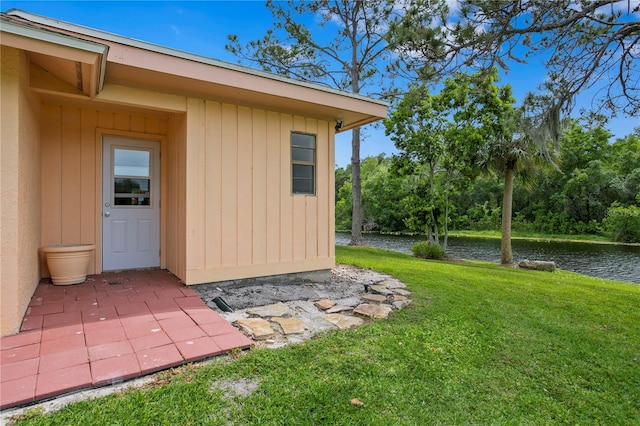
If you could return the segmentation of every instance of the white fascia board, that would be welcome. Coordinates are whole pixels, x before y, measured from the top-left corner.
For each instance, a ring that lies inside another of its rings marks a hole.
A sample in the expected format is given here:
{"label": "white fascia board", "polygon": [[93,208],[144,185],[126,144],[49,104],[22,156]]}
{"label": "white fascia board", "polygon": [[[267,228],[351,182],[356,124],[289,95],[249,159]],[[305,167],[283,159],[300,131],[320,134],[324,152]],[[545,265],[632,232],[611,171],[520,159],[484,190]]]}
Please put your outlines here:
{"label": "white fascia board", "polygon": [[46,42],[86,51],[93,53],[106,55],[108,48],[106,45],[69,36],[29,26],[21,25],[13,22],[5,21],[0,21],[0,31],[3,32]]}

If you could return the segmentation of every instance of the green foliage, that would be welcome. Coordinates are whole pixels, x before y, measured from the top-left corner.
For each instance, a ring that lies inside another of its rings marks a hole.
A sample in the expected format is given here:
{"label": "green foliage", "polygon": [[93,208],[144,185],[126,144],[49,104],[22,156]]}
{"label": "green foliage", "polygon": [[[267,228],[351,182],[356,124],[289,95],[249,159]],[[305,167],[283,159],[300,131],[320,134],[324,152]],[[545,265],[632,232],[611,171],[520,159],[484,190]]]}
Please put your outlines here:
{"label": "green foliage", "polygon": [[392,158],[385,158],[383,154],[376,157],[370,157],[364,160],[361,171],[363,179],[362,186],[364,226],[366,230],[379,230],[385,232],[391,232],[404,227],[404,213],[401,207],[405,201],[406,195],[409,190],[406,179],[393,174],[391,170]]}
{"label": "green foliage", "polygon": [[[611,229],[606,229],[604,221],[611,206],[640,207],[640,127],[634,133],[609,144],[607,138],[609,133],[598,127],[590,129],[581,126],[578,121],[570,121],[562,138],[562,160],[557,168],[530,173],[527,180],[516,180],[514,191],[513,231],[569,235],[589,234],[594,235],[612,235]],[[406,158],[394,157],[389,159],[382,155],[364,160],[363,195],[367,222],[375,224],[374,230],[423,232],[429,222],[431,210],[438,218],[442,217],[444,208],[444,173],[437,173],[434,179],[434,196],[430,196],[429,179],[424,179],[426,166],[421,166]],[[498,230],[501,222],[502,184],[497,174],[479,175],[467,189],[450,189],[450,228],[457,230]],[[349,177],[343,178],[348,168],[336,170],[336,184],[342,181],[342,186],[336,189],[336,222],[339,229],[349,229],[351,208]]]}
{"label": "green foliage", "polygon": [[[395,173],[393,169],[393,159],[382,154],[375,157],[368,157],[363,160],[361,168],[363,214],[365,229],[371,231],[395,232],[404,230],[406,226],[405,220],[412,184],[408,179]],[[340,177],[345,175],[350,166],[336,169],[336,202],[335,209],[336,229],[341,230],[351,229],[351,214],[352,210],[351,183],[350,177],[346,180],[341,179],[341,186],[338,186]]]}
{"label": "green foliage", "polygon": [[419,242],[412,246],[412,252],[414,256],[420,258],[425,259],[440,260],[444,259],[445,252],[442,246],[438,244],[426,241],[424,242]]}
{"label": "green foliage", "polygon": [[629,243],[640,243],[640,207],[635,206],[623,207],[618,204],[614,204],[608,209],[607,216],[604,221],[604,226],[612,235],[614,241]]}
{"label": "green foliage", "polygon": [[417,166],[403,169],[414,175],[417,184],[411,198],[409,214],[405,222],[414,228],[421,225],[426,228],[429,241],[439,242],[439,226],[445,229],[445,250],[450,211],[454,209],[450,201],[451,195],[467,189],[479,173],[485,170],[488,164],[499,164],[500,171],[515,161],[520,154],[522,144],[514,143],[512,136],[516,130],[517,116],[513,106],[514,100],[509,86],[497,87],[497,70],[470,75],[459,71],[445,80],[442,92],[432,95],[425,84],[414,85],[385,122],[386,132],[400,151],[398,156],[401,163],[414,162]]}
{"label": "green foliage", "polygon": [[347,230],[351,228],[352,210],[352,192],[351,181],[349,177],[349,180],[343,182],[341,186],[336,188],[335,220],[336,229],[341,230]]}

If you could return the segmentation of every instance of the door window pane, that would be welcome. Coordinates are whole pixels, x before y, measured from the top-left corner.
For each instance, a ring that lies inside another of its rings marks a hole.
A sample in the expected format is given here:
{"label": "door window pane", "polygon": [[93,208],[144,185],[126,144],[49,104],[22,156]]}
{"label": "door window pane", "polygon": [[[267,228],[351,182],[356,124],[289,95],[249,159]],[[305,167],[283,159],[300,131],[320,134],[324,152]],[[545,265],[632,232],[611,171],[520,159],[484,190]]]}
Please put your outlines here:
{"label": "door window pane", "polygon": [[114,151],[114,175],[119,176],[146,177],[150,177],[150,152],[148,151],[124,149],[115,148]]}
{"label": "door window pane", "polygon": [[150,205],[150,179],[143,179],[121,178],[116,177],[114,180],[114,205]]}
{"label": "door window pane", "polygon": [[151,184],[151,150],[136,149],[114,148],[113,153],[113,197],[112,204],[115,206],[151,206],[150,196]]}

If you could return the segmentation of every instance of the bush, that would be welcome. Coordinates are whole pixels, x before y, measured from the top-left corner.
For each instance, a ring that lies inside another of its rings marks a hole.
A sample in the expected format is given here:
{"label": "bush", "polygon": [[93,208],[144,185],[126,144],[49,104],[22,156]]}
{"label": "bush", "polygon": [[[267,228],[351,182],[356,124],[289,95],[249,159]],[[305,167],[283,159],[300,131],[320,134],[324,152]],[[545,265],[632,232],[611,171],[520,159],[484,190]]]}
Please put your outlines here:
{"label": "bush", "polygon": [[440,245],[433,243],[425,242],[421,242],[416,244],[412,247],[412,251],[415,257],[426,259],[430,259],[441,260],[444,258],[444,249]]}
{"label": "bush", "polygon": [[634,206],[625,207],[615,204],[608,209],[607,216],[604,220],[603,223],[608,232],[610,232],[614,241],[630,243],[636,243],[640,242],[640,207]]}

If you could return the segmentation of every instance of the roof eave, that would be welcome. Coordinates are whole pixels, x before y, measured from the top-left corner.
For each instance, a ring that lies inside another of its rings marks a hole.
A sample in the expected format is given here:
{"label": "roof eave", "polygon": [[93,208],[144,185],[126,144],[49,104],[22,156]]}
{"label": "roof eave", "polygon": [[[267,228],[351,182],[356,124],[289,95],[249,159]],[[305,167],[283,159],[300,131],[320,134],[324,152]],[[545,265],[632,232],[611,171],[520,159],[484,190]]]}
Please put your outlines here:
{"label": "roof eave", "polygon": [[339,90],[318,83],[306,82],[259,70],[190,53],[118,35],[111,33],[34,14],[19,10],[13,9],[6,13],[11,16],[15,16],[44,26],[59,29],[93,37],[158,53],[205,64],[229,70],[303,87],[374,103],[387,107],[390,106],[388,102],[349,92]]}
{"label": "roof eave", "polygon": [[[12,47],[36,53],[51,55],[55,48],[56,55],[74,61],[88,64],[94,66],[97,61],[100,65],[94,74],[95,85],[90,96],[94,97],[103,89],[109,46],[104,44],[67,35],[3,19],[0,23],[0,32],[3,33],[2,44]],[[63,53],[60,47],[67,48]]]}

